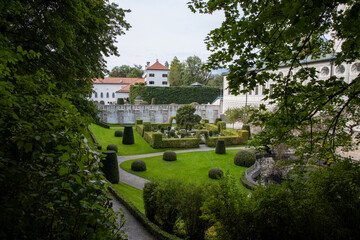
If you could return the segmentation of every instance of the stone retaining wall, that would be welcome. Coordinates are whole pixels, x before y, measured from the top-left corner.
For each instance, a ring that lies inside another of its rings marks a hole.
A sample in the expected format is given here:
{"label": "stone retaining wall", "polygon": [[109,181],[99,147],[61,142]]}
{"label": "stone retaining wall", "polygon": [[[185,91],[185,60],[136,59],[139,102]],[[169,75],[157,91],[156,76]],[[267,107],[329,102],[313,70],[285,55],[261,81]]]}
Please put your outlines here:
{"label": "stone retaining wall", "polygon": [[[118,124],[134,124],[136,119],[143,119],[144,122],[159,123],[168,123],[171,116],[175,116],[178,108],[182,107],[184,105],[98,105],[98,109],[101,111],[100,116],[101,120],[107,123]],[[200,115],[203,118],[209,119],[209,123],[214,123],[216,118],[220,117],[220,105],[193,105],[196,109],[195,115],[196,114]]]}

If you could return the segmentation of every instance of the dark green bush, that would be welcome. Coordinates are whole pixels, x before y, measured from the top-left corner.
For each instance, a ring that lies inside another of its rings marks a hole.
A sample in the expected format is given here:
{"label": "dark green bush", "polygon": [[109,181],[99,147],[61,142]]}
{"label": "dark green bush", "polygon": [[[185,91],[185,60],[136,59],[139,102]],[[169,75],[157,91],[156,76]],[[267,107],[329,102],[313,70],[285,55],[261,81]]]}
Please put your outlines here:
{"label": "dark green bush", "polygon": [[216,135],[220,134],[219,133],[219,131],[217,130],[213,130],[213,134]]}
{"label": "dark green bush", "polygon": [[102,152],[105,156],[102,157],[101,161],[103,165],[101,168],[107,180],[109,180],[110,183],[115,184],[119,183],[119,170],[117,156],[115,151],[111,150],[107,150]]}
{"label": "dark green bush", "polygon": [[248,125],[243,125],[242,128],[242,130],[247,130],[249,133],[249,139],[251,136],[250,126]]}
{"label": "dark green bush", "polygon": [[256,159],[255,154],[254,152],[246,150],[241,150],[237,152],[234,157],[234,164],[238,166],[249,167],[255,164]]}
{"label": "dark green bush", "polygon": [[132,126],[125,126],[124,131],[122,142],[123,144],[128,145],[134,144],[134,139],[133,130]]}
{"label": "dark green bush", "polygon": [[223,177],[223,173],[222,169],[215,167],[216,168],[211,168],[208,173],[209,178],[214,179],[218,179],[222,177]]}
{"label": "dark green bush", "polygon": [[136,171],[145,171],[146,169],[146,163],[142,160],[134,160],[131,165],[131,170]]}
{"label": "dark green bush", "polygon": [[170,130],[170,135],[171,137],[175,137],[176,135],[174,130]]}
{"label": "dark green bush", "polygon": [[107,146],[107,150],[112,150],[116,152],[117,153],[118,152],[118,148],[116,144],[110,144]]}
{"label": "dark green bush", "polygon": [[143,124],[143,120],[141,119],[136,119],[135,125],[142,124]]}
{"label": "dark green bush", "polygon": [[156,105],[157,103],[157,99],[156,98],[152,98],[151,101],[151,105]]}
{"label": "dark green bush", "polygon": [[215,150],[216,154],[224,154],[226,153],[225,144],[224,140],[223,139],[219,139],[216,144],[216,148]]}
{"label": "dark green bush", "polygon": [[95,146],[97,150],[102,150],[102,146],[99,144],[94,144],[94,146]]}
{"label": "dark green bush", "polygon": [[117,100],[117,104],[120,105],[124,105],[124,99],[122,98],[118,98]]}
{"label": "dark green bush", "polygon": [[111,127],[106,123],[102,121],[98,121],[96,122],[95,123],[95,124],[108,129]]}
{"label": "dark green bush", "polygon": [[226,122],[222,121],[218,121],[217,124],[218,130],[220,134],[222,131],[223,130],[227,129],[226,128]]}
{"label": "dark green bush", "polygon": [[215,125],[217,126],[217,123],[220,121],[222,121],[221,118],[216,118],[214,124]]}
{"label": "dark green bush", "polygon": [[173,161],[177,160],[177,157],[175,152],[173,151],[165,151],[163,154],[163,160],[168,161]]}
{"label": "dark green bush", "polygon": [[151,123],[149,122],[145,122],[143,123],[144,129],[144,131],[151,131]]}
{"label": "dark green bush", "polygon": [[115,137],[122,137],[123,136],[123,132],[120,130],[116,130],[115,133]]}
{"label": "dark green bush", "polygon": [[145,212],[146,217],[151,221],[154,222],[155,218],[156,210],[156,196],[154,193],[155,189],[158,187],[158,183],[156,182],[146,182],[143,189],[143,196]]}
{"label": "dark green bush", "polygon": [[213,131],[211,129],[209,132],[209,136],[212,137],[213,135]]}

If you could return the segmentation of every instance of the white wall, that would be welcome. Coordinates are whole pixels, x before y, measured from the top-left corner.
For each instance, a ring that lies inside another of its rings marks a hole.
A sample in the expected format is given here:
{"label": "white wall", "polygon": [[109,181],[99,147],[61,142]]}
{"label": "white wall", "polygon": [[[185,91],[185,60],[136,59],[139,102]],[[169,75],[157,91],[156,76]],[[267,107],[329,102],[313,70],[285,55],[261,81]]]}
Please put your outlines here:
{"label": "white wall", "polygon": [[[358,61],[352,64],[347,64],[345,63],[340,66],[333,66],[332,68],[330,61],[320,61],[307,64],[308,67],[315,67],[318,72],[319,79],[325,80],[329,78],[331,74],[339,77],[343,77],[345,82],[350,83],[360,72],[360,62]],[[241,107],[246,105],[244,104],[259,106],[260,104],[264,104],[271,108],[268,101],[264,101],[263,98],[265,97],[262,93],[262,86],[258,86],[258,94],[255,94],[254,89],[251,93],[235,95],[231,95],[227,89],[229,85],[225,75],[224,77],[224,85],[223,100],[224,98],[222,113],[224,113],[228,108]],[[277,73],[282,72],[285,77],[288,73],[290,67],[283,67],[278,69]],[[270,81],[265,85],[268,90],[274,82]],[[293,74],[294,74],[301,68],[296,68],[292,70]],[[344,69],[341,72],[340,69]]]}
{"label": "white wall", "polygon": [[[91,100],[101,102],[99,101],[104,101],[105,104],[107,104],[111,102],[116,103],[117,99],[117,95],[116,91],[120,90],[124,85],[116,84],[93,84],[93,88],[94,92],[92,95]],[[103,93],[103,97],[101,97],[101,93]],[[107,92],[109,95],[109,97],[107,97]],[[95,93],[95,92],[97,93],[97,98]]]}
{"label": "white wall", "polygon": [[[149,86],[154,86],[169,87],[168,77],[167,77],[169,73],[169,70],[146,70],[146,79],[145,77],[146,85]],[[151,74],[154,74],[154,77],[150,77]],[[152,84],[150,84],[150,82],[155,82]],[[163,75],[166,75],[166,77],[163,77]],[[166,84],[163,84],[163,82],[166,82]]]}

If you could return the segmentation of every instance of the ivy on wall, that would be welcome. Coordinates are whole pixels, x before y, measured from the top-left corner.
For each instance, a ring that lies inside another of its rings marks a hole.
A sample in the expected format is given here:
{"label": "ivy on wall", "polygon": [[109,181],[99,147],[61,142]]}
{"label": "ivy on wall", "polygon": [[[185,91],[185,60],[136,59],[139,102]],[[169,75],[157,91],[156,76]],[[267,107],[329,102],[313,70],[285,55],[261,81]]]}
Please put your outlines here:
{"label": "ivy on wall", "polygon": [[157,99],[157,104],[169,104],[173,103],[180,104],[189,104],[195,102],[202,104],[212,103],[220,94],[219,88],[207,87],[192,87],[188,86],[170,87],[156,87],[138,86],[130,85],[130,91],[129,98],[131,103],[134,103],[134,99],[138,96],[141,96],[144,101],[151,102],[152,97]]}

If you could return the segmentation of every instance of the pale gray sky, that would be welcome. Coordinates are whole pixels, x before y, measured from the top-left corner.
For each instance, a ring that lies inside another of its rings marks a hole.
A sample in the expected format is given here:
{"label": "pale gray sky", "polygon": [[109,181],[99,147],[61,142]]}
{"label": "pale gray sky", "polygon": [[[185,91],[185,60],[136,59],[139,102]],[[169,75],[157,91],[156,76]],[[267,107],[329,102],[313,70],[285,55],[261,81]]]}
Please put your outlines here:
{"label": "pale gray sky", "polygon": [[160,63],[171,62],[176,55],[180,61],[184,61],[187,57],[197,55],[205,62],[210,53],[206,48],[204,41],[207,34],[213,29],[220,26],[224,18],[222,13],[216,12],[211,15],[207,14],[192,13],[187,6],[188,0],[111,0],[122,8],[132,10],[126,15],[126,19],[132,27],[126,34],[117,38],[118,41],[117,46],[121,57],[113,57],[106,58],[108,71],[116,66],[140,64],[144,67],[147,61],[153,63],[158,59]]}

